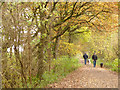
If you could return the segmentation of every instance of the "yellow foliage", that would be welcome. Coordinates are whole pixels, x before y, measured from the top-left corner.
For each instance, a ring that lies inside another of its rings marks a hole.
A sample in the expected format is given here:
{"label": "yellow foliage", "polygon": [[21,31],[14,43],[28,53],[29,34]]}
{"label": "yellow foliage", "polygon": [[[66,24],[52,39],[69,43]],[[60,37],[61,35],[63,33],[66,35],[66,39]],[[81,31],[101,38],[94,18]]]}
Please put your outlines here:
{"label": "yellow foliage", "polygon": [[80,51],[78,47],[79,46],[72,43],[62,42],[60,42],[60,45],[59,50],[63,56],[63,54],[66,55],[66,54],[73,55],[77,55],[75,54],[80,53]]}

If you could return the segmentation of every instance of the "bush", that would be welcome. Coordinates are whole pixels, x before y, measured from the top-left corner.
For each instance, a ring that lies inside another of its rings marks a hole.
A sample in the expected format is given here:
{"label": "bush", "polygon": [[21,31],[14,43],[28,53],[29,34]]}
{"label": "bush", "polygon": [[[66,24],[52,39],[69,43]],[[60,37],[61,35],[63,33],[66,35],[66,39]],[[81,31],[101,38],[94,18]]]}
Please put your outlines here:
{"label": "bush", "polygon": [[118,72],[118,58],[116,58],[113,62],[112,66],[112,70]]}
{"label": "bush", "polygon": [[45,71],[43,75],[43,81],[42,79],[40,87],[44,87],[48,85],[46,84],[54,83],[56,81],[57,83],[57,80],[64,77],[69,73],[73,71],[79,67],[80,66],[82,66],[78,63],[78,59],[74,58],[69,58],[68,56],[64,56],[56,60],[54,60],[52,61],[52,65],[54,68],[49,72],[50,71]]}
{"label": "bush", "polygon": [[107,61],[104,65],[105,67],[111,69],[113,71],[119,72],[118,71],[118,58],[117,58],[113,61]]}

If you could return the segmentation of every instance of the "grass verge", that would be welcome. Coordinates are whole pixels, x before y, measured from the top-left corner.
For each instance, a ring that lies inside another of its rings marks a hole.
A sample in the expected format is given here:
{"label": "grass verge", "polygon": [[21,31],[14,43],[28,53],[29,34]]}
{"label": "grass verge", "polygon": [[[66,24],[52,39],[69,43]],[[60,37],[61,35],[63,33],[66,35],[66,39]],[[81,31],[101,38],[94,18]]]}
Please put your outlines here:
{"label": "grass verge", "polygon": [[34,85],[36,85],[35,88],[37,87],[38,88],[43,88],[47,86],[49,84],[56,82],[62,78],[63,78],[71,72],[75,70],[79,67],[82,66],[79,62],[77,58],[74,57],[70,58],[68,56],[64,56],[56,60],[53,60],[52,63],[51,62],[53,69],[52,67],[51,71],[45,71],[42,77],[43,79],[43,81],[42,79],[40,83],[39,79],[35,78],[33,78]]}
{"label": "grass verge", "polygon": [[104,63],[104,67],[116,72],[118,72],[118,59],[116,57],[116,59],[112,61],[108,60],[110,61],[104,61],[100,59],[97,60],[97,66],[100,66],[100,63],[103,62]]}

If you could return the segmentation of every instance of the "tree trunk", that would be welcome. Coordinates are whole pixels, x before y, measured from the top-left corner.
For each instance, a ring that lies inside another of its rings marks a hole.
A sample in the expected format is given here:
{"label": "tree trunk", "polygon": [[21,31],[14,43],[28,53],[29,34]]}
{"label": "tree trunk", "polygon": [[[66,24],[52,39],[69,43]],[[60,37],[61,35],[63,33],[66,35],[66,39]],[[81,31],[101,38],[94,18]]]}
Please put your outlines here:
{"label": "tree trunk", "polygon": [[[51,36],[52,38],[51,31],[51,24],[49,27],[49,34],[47,38],[48,42],[47,40],[47,47],[48,59],[48,67],[49,73],[51,70],[51,65],[52,53],[52,49],[50,41],[51,43]],[[49,44],[48,45],[48,43],[49,43]]]}
{"label": "tree trunk", "polygon": [[44,38],[42,38],[43,33],[41,33],[40,44],[38,47],[38,73],[37,74],[40,80],[42,79],[42,75],[44,71],[44,67],[43,63],[44,57]]}
{"label": "tree trunk", "polygon": [[[44,57],[44,52],[46,37],[45,32],[46,28],[45,27],[45,23],[43,22],[42,21],[44,21],[44,18],[43,18],[45,15],[45,13],[40,10],[40,9],[39,7],[40,18],[39,16],[40,19],[39,20],[41,21],[40,24],[41,24],[40,28],[38,26],[38,29],[40,29],[39,31],[41,31],[40,42],[39,46],[38,47],[38,70],[37,75],[41,81],[42,77],[42,76],[44,72],[44,61],[43,63]],[[43,8],[43,5],[42,6]]]}
{"label": "tree trunk", "polygon": [[10,59],[12,56],[12,47],[10,47]]}
{"label": "tree trunk", "polygon": [[27,37],[28,41],[27,39],[28,43],[28,58],[29,68],[28,72],[29,70],[29,74],[30,84],[32,83],[31,76],[31,65],[32,61],[31,57],[32,59],[31,55],[32,55],[31,51],[31,47],[30,43],[31,39],[30,30],[28,26],[28,31],[27,35],[29,35]]}
{"label": "tree trunk", "polygon": [[[69,32],[69,38],[68,43],[72,43],[71,34],[70,30]],[[71,55],[70,50],[68,54],[68,55],[70,59]]]}
{"label": "tree trunk", "polygon": [[23,79],[24,77],[26,87],[27,87],[27,83],[25,74],[24,73],[24,69],[23,64],[20,59],[19,50],[18,52],[19,48],[18,50],[16,46],[14,46],[14,50],[16,59],[16,61],[19,61],[21,68],[21,75]]}
{"label": "tree trunk", "polygon": [[60,37],[57,37],[54,44],[53,53],[53,58],[57,59],[58,51],[59,43]]}
{"label": "tree trunk", "polygon": [[43,64],[44,56],[44,51],[45,43],[46,39],[44,35],[45,33],[45,27],[41,21],[41,32],[40,43],[38,47],[38,70],[37,75],[41,81],[42,77],[42,75],[44,71],[44,62]]}
{"label": "tree trunk", "polygon": [[6,73],[4,74],[6,79],[7,79],[7,47],[3,45],[2,46],[2,67],[3,71],[2,69],[3,73]]}

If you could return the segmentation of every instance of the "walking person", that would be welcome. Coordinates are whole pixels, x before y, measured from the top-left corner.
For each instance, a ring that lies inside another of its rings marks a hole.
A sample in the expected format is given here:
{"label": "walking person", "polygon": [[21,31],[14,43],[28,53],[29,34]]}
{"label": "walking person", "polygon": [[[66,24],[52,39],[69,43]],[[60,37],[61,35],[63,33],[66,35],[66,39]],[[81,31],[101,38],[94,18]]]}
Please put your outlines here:
{"label": "walking person", "polygon": [[87,60],[88,56],[85,52],[85,54],[83,56],[85,64],[86,65]]}
{"label": "walking person", "polygon": [[94,59],[93,64],[95,68],[96,66],[96,64],[97,56],[95,52],[92,57],[93,61]]}

